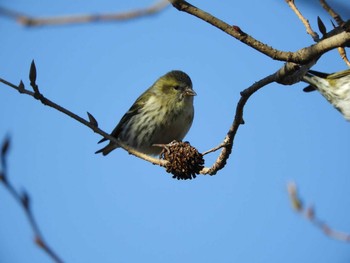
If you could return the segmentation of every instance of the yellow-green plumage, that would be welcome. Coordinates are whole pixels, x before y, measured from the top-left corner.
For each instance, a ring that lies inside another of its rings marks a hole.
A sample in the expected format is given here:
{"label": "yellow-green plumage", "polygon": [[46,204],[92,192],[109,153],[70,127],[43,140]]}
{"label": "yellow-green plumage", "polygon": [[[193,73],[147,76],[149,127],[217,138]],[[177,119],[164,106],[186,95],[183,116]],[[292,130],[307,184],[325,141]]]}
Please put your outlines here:
{"label": "yellow-green plumage", "polygon": [[[194,115],[193,98],[196,94],[192,88],[192,82],[189,76],[185,73],[179,70],[175,70],[169,72],[160,78],[148,89],[140,96],[122,118],[111,134],[114,137],[141,152],[153,155],[159,154],[162,149],[152,145],[157,144],[167,144],[174,140],[182,140],[186,135],[192,124]],[[111,142],[107,146],[96,152],[106,155],[119,146]],[[102,139],[100,142],[106,141],[106,139]]]}
{"label": "yellow-green plumage", "polygon": [[350,69],[345,70],[331,74],[328,74],[311,70],[303,77],[303,81],[304,81],[311,85],[307,87],[303,91],[308,91],[317,90],[343,115],[346,120],[350,121]]}

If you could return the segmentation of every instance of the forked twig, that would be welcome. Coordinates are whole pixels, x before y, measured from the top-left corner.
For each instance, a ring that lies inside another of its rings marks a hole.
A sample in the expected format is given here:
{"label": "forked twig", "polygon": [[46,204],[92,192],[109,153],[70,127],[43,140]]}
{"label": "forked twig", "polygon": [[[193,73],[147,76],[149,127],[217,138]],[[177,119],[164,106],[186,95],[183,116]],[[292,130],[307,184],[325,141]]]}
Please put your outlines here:
{"label": "forked twig", "polygon": [[31,65],[30,72],[30,84],[35,92],[26,89],[22,81],[21,81],[19,85],[17,86],[1,78],[0,77],[0,82],[1,82],[17,90],[19,93],[28,95],[38,100],[43,104],[47,106],[51,107],[57,110],[74,119],[93,130],[94,132],[99,134],[123,148],[129,153],[147,161],[161,166],[165,166],[166,162],[163,160],[157,159],[136,150],[123,143],[102,130],[98,128],[98,125],[95,119],[89,112],[88,114],[89,120],[86,120],[63,107],[55,103],[47,98],[41,93],[40,94],[38,86],[36,83],[36,68],[33,60]]}
{"label": "forked twig", "polygon": [[341,17],[338,13],[334,11],[326,1],[327,0],[320,0],[320,2],[322,6],[336,22],[339,26],[342,26],[344,23],[343,19]]}
{"label": "forked twig", "polygon": [[217,146],[210,149],[202,153],[203,156],[216,151],[220,149],[228,146],[228,144],[226,144],[223,142],[221,143]]}
{"label": "forked twig", "polygon": [[[273,82],[283,83],[283,79],[296,71],[295,65],[292,63],[288,63],[275,73],[255,83],[250,87],[241,92],[241,98],[237,104],[235,116],[234,120],[226,136],[220,145],[204,153],[213,152],[222,148],[222,149],[215,163],[210,167],[204,167],[200,172],[200,174],[208,174],[213,175],[215,174],[226,165],[226,162],[231,153],[234,139],[240,125],[244,123],[243,118],[243,109],[250,96],[256,92],[261,88]],[[86,120],[63,107],[46,98],[39,90],[38,86],[36,83],[36,68],[33,60],[31,65],[29,77],[30,79],[30,84],[35,92],[25,89],[23,82],[21,81],[19,85],[17,86],[1,78],[0,81],[1,82],[17,90],[19,93],[28,95],[38,100],[43,104],[51,107],[67,115],[93,130],[94,132],[99,134],[118,145],[129,153],[151,163],[164,167],[168,164],[168,161],[152,157],[136,150],[130,147],[109,134],[100,129],[96,120],[89,112],[88,115],[89,120]],[[289,79],[288,84],[293,83]],[[299,80],[293,80],[294,83]]]}
{"label": "forked twig", "polygon": [[[285,0],[298,17],[302,22],[304,25],[306,29],[308,34],[310,34],[315,42],[319,42],[320,40],[319,35],[314,31],[312,29],[309,22],[301,13],[296,6],[294,0]],[[332,9],[325,0],[320,0],[320,2],[322,6],[332,17],[337,23],[340,27],[344,25],[346,23],[342,20],[341,16]],[[337,47],[338,51],[343,61],[350,67],[350,62],[347,57],[346,54],[344,47]],[[318,22],[319,28],[323,35],[323,37],[327,38],[327,35],[326,28],[323,23],[321,19],[318,17]]]}
{"label": "forked twig", "polygon": [[289,6],[294,12],[304,25],[308,34],[312,37],[315,42],[318,42],[319,40],[319,35],[312,29],[310,24],[308,20],[304,17],[296,6],[294,0],[285,0]]}
{"label": "forked twig", "polygon": [[275,60],[278,60],[286,62],[293,62],[299,64],[306,64],[313,60],[317,57],[332,49],[336,48],[350,41],[350,33],[339,31],[333,36],[323,40],[312,46],[303,48],[295,52],[287,52],[275,49],[262,42],[257,40],[242,30],[240,27],[229,24],[191,4],[183,0],[169,0],[176,9],[194,16],[208,23],[252,48],[262,53]]}
{"label": "forked twig", "polygon": [[[326,1],[327,0],[320,0],[320,2],[322,6],[336,22],[339,25],[337,26],[343,27],[345,24],[344,20],[341,17]],[[348,58],[347,57],[346,52],[344,47],[338,47],[338,51],[340,56],[345,63],[350,67],[350,62]]]}
{"label": "forked twig", "polygon": [[215,174],[226,165],[227,160],[231,153],[234,139],[240,125],[244,124],[243,113],[244,107],[251,95],[253,94],[263,87],[277,80],[277,73],[270,75],[255,83],[250,87],[241,92],[241,97],[236,107],[236,111],[235,115],[234,120],[227,134],[222,143],[221,143],[216,147],[205,152],[205,154],[211,152],[215,151],[222,148],[221,152],[218,157],[215,163],[209,168],[206,167],[202,169],[201,174],[208,174],[213,175]]}

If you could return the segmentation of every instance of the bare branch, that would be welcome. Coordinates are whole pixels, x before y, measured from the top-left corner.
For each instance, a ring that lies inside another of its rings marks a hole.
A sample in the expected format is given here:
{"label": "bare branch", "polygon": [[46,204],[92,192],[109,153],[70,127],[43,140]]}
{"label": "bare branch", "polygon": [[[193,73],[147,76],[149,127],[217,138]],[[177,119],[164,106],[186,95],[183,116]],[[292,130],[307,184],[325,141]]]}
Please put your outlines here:
{"label": "bare branch", "polygon": [[[252,94],[253,94],[261,88],[275,81],[283,84],[283,79],[292,74],[300,68],[291,63],[288,63],[275,73],[255,83],[250,87],[241,92],[241,98],[237,104],[235,118],[226,136],[220,145],[206,152],[206,153],[215,151],[222,148],[222,150],[214,164],[210,168],[206,167],[199,171],[200,174],[208,174],[213,175],[215,174],[226,165],[227,160],[231,153],[234,139],[240,125],[244,123],[243,118],[243,110],[246,103]],[[163,167],[167,167],[168,161],[154,158],[150,156],[137,151],[98,128],[97,121],[90,113],[88,114],[89,120],[86,120],[48,99],[41,94],[38,86],[36,83],[36,71],[34,61],[31,65],[30,75],[31,85],[35,91],[33,92],[26,89],[21,81],[19,87],[13,84],[0,78],[0,82],[1,82],[13,88],[23,94],[26,94],[38,100],[45,105],[53,108],[65,114],[81,123],[102,136],[117,144],[131,154],[144,160]],[[293,79],[294,82],[299,81]]]}
{"label": "bare branch", "polygon": [[[214,149],[218,149],[223,148],[215,163],[213,164],[211,168],[204,168],[199,172],[202,174],[207,174],[214,175],[221,169],[225,166],[228,158],[232,151],[233,143],[236,134],[240,125],[244,124],[243,115],[244,106],[252,94],[253,94],[263,87],[275,81],[276,79],[276,74],[271,74],[273,75],[268,76],[261,80],[255,83],[250,87],[241,92],[241,97],[237,105],[236,110],[235,117],[233,122],[226,136],[223,141],[219,146]],[[209,152],[213,152],[212,148]]]}
{"label": "bare branch", "polygon": [[336,22],[339,26],[343,26],[344,24],[344,22],[340,15],[331,8],[326,1],[327,0],[320,0],[320,2],[322,6],[330,15]]}
{"label": "bare branch", "polygon": [[[203,156],[216,151],[224,147],[228,146],[228,144],[226,144],[223,142],[221,143],[217,146],[210,149],[202,153]],[[242,124],[244,124],[243,122]]]}
{"label": "bare branch", "polygon": [[[35,237],[34,239],[36,244],[42,249],[46,252],[46,253],[53,261],[58,263],[62,263],[63,261],[54,251],[48,244],[45,240],[36,221],[32,211],[31,206],[29,195],[25,192],[20,194],[9,181],[6,166],[7,168],[7,154],[9,146],[9,139],[5,139],[2,145],[1,157],[2,163],[2,170],[0,170],[0,181],[4,186],[5,188],[22,208],[26,215]],[[3,149],[8,148],[5,150]]]}
{"label": "bare branch", "polygon": [[[237,105],[235,117],[233,122],[223,142],[216,147],[205,152],[205,154],[222,149],[216,161],[210,168],[205,167],[198,173],[214,175],[226,165],[227,160],[232,152],[233,142],[236,134],[240,125],[244,123],[243,118],[243,109],[250,96],[263,87],[273,82],[275,82],[286,85],[290,85],[299,81],[306,72],[318,59],[322,54],[340,45],[340,43],[350,43],[350,33],[345,31],[341,28],[336,28],[324,37],[327,38],[314,45],[301,49],[296,52],[283,52],[275,50],[249,36],[236,26],[230,26],[224,22],[182,0],[170,0],[174,7],[178,9],[189,13],[213,25],[243,42],[250,45],[261,52],[278,59],[277,53],[283,57],[285,54],[285,61],[291,61],[296,60],[305,64],[304,66],[300,67],[296,64],[291,62],[287,63],[275,73],[261,80],[245,90],[241,93],[241,97]],[[22,81],[18,87],[6,81],[0,81],[14,88],[20,92],[27,94],[39,100],[44,104],[54,108],[75,119],[101,135],[119,145],[130,153],[149,162],[165,167],[168,163],[166,160],[156,159],[135,150],[116,139],[98,128],[96,119],[88,113],[89,121],[82,118],[49,100],[40,93],[38,87],[35,82],[36,70],[32,63],[30,78],[34,93],[25,89]]]}
{"label": "bare branch", "polygon": [[285,0],[290,7],[298,17],[304,25],[308,34],[311,35],[311,36],[315,42],[317,42],[319,41],[319,37],[317,33],[314,31],[312,29],[309,22],[301,13],[296,6],[294,2],[294,0]]}
{"label": "bare branch", "polygon": [[[340,27],[345,27],[346,23],[343,20],[340,15],[331,8],[326,1],[327,0],[320,0],[320,2],[322,6],[330,15],[336,22]],[[347,57],[344,47],[338,47],[338,51],[340,56],[347,65],[348,66],[350,67],[350,62]],[[333,22],[332,23],[333,25]]]}
{"label": "bare branch", "polygon": [[305,64],[311,61],[330,50],[342,46],[348,45],[350,42],[350,33],[341,28],[337,28],[328,33],[327,39],[322,40],[316,44],[299,50],[295,52],[286,52],[275,49],[255,39],[246,33],[239,27],[230,25],[221,20],[183,0],[169,0],[176,9],[191,14],[221,30],[245,44],[275,60],[298,63],[296,64]]}
{"label": "bare branch", "polygon": [[[237,105],[235,117],[233,122],[226,136],[221,144],[205,153],[213,152],[219,149],[222,149],[215,163],[210,168],[206,167],[201,170],[200,173],[214,175],[226,165],[227,160],[232,152],[233,142],[236,134],[240,125],[244,123],[243,118],[243,109],[250,96],[264,86],[274,82],[280,83],[286,85],[290,85],[300,81],[301,76],[316,62],[320,55],[340,45],[340,43],[350,43],[350,33],[340,28],[335,29],[325,36],[327,38],[312,46],[301,49],[296,52],[283,52],[275,50],[249,36],[236,26],[231,26],[222,21],[182,0],[170,0],[173,5],[178,9],[189,13],[213,25],[263,53],[269,55],[273,58],[289,61],[295,60],[307,64],[300,68],[299,66],[293,63],[287,63],[275,73],[261,80],[245,90],[241,93],[241,97]],[[31,96],[39,100],[45,105],[52,107],[60,111],[78,121],[91,129],[97,133],[119,145],[130,153],[149,162],[165,167],[168,163],[167,161],[154,158],[139,152],[126,145],[98,128],[96,119],[90,114],[88,114],[89,120],[84,119],[44,97],[39,91],[38,87],[35,82],[36,75],[35,64],[32,63],[30,74],[31,85],[35,93],[25,89],[22,81],[18,87],[4,80],[0,79],[1,82],[14,88],[20,92]]]}
{"label": "bare branch", "polygon": [[63,25],[74,24],[92,23],[99,22],[104,22],[123,21],[152,15],[163,10],[169,5],[168,1],[164,0],[160,0],[153,5],[148,7],[125,12],[118,13],[102,14],[93,14],[70,16],[64,16],[36,18],[14,11],[1,7],[0,8],[0,15],[10,18],[15,20],[22,25],[30,27],[41,26]]}
{"label": "bare branch", "polygon": [[121,147],[125,149],[128,153],[138,157],[152,163],[152,164],[156,164],[161,166],[165,166],[166,162],[163,160],[157,159],[143,153],[139,152],[120,141],[110,135],[97,127],[95,123],[85,119],[48,99],[40,93],[38,85],[34,82],[31,81],[31,85],[36,91],[34,92],[27,90],[21,81],[22,85],[17,86],[1,78],[0,77],[0,82],[1,82],[13,88],[19,92],[19,93],[28,95],[38,100],[45,105],[53,108],[76,120],[84,125],[88,127],[96,133],[97,133],[119,145]]}
{"label": "bare branch", "polygon": [[346,51],[345,48],[341,47],[339,47],[338,50],[339,53],[344,62],[346,63],[349,68],[350,66],[350,62],[348,58],[347,57]]}
{"label": "bare branch", "polygon": [[[299,81],[301,77],[306,71],[311,64],[308,65],[301,68],[292,63],[287,63],[275,73],[255,83],[250,87],[241,92],[241,97],[237,105],[235,117],[233,122],[226,136],[220,145],[210,150],[205,152],[205,154],[215,151],[222,148],[222,150],[214,164],[210,168],[205,167],[198,172],[201,174],[207,174],[214,175],[225,166],[228,159],[231,153],[234,139],[240,125],[244,124],[243,117],[243,109],[250,96],[263,87],[273,82],[276,82],[289,85]],[[100,135],[117,144],[131,154],[153,164],[156,164],[163,167],[167,167],[168,161],[151,157],[132,148],[115,138],[98,128],[96,119],[89,113],[88,116],[89,120],[86,120],[48,99],[41,94],[38,86],[36,83],[36,71],[34,61],[31,65],[30,75],[31,85],[35,91],[33,92],[25,89],[23,82],[21,81],[19,87],[13,84],[0,78],[0,82],[1,82],[13,88],[22,94],[26,94],[38,100],[45,105],[53,108],[65,114],[81,123]]]}
{"label": "bare branch", "polygon": [[313,224],[321,230],[328,236],[334,239],[345,242],[350,242],[350,234],[348,233],[341,232],[333,229],[316,217],[316,214],[314,209],[312,206],[306,207],[303,203],[298,194],[297,185],[293,182],[291,182],[287,184],[288,193],[293,207],[295,211],[302,215],[307,219]]}
{"label": "bare branch", "polygon": [[217,150],[222,148],[221,152],[214,164],[209,168],[205,167],[199,173],[204,174],[214,175],[226,165],[227,160],[232,152],[233,144],[235,137],[240,126],[245,123],[243,117],[244,108],[248,100],[252,95],[263,87],[274,82],[276,82],[285,85],[291,85],[299,81],[302,77],[307,71],[315,62],[314,60],[308,64],[301,67],[293,63],[287,63],[276,72],[262,79],[240,93],[241,97],[236,107],[236,111],[234,120],[227,134],[222,143],[221,143],[216,147],[205,152],[203,155]]}

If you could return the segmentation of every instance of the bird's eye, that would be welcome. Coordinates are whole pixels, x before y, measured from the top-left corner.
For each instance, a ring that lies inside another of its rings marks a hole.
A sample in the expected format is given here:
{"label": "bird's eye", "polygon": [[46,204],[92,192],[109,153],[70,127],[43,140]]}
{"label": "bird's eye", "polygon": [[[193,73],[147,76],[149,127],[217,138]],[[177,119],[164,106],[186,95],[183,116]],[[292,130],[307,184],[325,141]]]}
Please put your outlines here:
{"label": "bird's eye", "polygon": [[181,87],[178,85],[177,85],[173,87],[175,90],[180,90]]}

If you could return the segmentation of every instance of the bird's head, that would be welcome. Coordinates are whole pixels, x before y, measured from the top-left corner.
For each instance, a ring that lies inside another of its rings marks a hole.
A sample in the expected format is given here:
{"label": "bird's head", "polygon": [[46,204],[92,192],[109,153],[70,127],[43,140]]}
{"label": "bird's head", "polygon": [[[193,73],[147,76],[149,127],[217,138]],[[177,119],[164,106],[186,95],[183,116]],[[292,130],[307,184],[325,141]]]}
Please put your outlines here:
{"label": "bird's head", "polygon": [[157,80],[155,84],[158,90],[163,95],[174,100],[180,101],[188,99],[192,101],[196,93],[192,88],[192,82],[189,76],[185,73],[181,71],[177,70],[173,70],[164,75]]}

